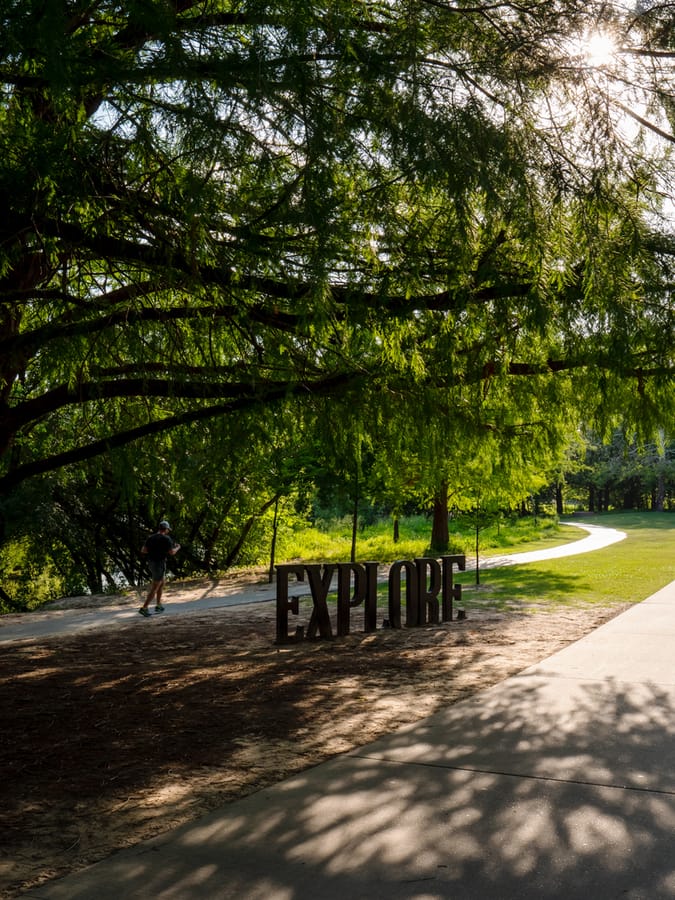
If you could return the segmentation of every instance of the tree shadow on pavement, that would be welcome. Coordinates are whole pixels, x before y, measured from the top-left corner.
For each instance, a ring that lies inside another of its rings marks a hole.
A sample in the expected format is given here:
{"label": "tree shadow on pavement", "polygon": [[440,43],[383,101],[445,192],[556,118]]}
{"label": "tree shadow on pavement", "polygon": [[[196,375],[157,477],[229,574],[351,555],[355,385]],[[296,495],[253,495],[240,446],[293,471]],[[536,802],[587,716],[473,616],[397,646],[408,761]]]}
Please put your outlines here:
{"label": "tree shadow on pavement", "polygon": [[92,878],[113,885],[119,896],[246,898],[298,900],[309,898],[500,898],[578,898],[601,897],[658,898],[675,896],[675,861],[671,850],[675,825],[675,777],[668,764],[674,752],[675,691],[652,685],[552,680],[532,670],[379,741],[257,793],[149,845],[122,854],[89,871],[89,881],[66,880],[60,889],[35,896],[81,898],[92,896]]}

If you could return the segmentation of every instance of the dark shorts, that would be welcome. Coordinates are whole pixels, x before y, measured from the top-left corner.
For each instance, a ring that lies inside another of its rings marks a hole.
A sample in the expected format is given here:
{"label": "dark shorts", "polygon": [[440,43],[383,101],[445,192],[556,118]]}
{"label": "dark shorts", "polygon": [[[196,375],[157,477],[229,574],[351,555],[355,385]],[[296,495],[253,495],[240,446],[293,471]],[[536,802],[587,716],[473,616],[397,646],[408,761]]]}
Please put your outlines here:
{"label": "dark shorts", "polygon": [[165,578],[166,570],[166,559],[159,560],[153,559],[148,559],[148,566],[153,581],[163,580]]}

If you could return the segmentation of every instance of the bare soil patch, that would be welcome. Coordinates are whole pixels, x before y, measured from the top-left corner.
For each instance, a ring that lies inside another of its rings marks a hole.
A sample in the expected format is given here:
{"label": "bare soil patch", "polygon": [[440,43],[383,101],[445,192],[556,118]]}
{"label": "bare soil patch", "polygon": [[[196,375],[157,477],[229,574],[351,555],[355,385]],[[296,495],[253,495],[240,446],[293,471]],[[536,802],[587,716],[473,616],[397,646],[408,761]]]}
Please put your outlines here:
{"label": "bare soil patch", "polygon": [[172,617],[168,589],[166,614],[83,635],[17,642],[4,648],[0,657],[0,765],[3,772],[0,809],[0,898],[18,897],[29,888],[92,863],[125,846],[136,844],[315,764],[356,747],[473,694],[545,658],[619,613],[625,605],[558,610],[470,611],[467,620],[415,629],[381,630],[367,636],[356,629],[347,638],[282,647],[275,646],[275,608],[268,602]]}

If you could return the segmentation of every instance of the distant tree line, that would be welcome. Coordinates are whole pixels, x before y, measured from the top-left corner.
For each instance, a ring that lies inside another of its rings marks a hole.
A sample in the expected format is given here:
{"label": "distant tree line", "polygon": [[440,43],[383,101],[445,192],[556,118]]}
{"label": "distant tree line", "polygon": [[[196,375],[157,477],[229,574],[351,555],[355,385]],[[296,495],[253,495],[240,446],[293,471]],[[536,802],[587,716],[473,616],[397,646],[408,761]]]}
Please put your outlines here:
{"label": "distant tree line", "polygon": [[578,471],[569,475],[567,489],[578,501],[580,507],[591,512],[603,512],[611,510],[649,510],[662,511],[675,509],[675,441],[666,439],[662,432],[653,442],[641,443],[617,429],[609,442],[603,443],[596,440],[589,443]]}

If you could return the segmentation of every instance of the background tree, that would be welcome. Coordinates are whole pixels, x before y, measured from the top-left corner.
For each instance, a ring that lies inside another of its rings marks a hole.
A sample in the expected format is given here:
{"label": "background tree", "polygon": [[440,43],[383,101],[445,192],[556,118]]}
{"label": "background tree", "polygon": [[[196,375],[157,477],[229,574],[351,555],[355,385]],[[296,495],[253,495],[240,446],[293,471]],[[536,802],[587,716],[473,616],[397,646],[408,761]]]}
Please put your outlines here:
{"label": "background tree", "polygon": [[569,475],[569,482],[583,506],[593,512],[602,512],[611,509],[648,509],[663,510],[672,500],[675,485],[673,468],[675,448],[664,432],[658,433],[655,441],[644,441],[622,428],[616,428],[612,434],[611,439],[603,442],[597,434],[589,433],[583,457],[583,464],[575,475]]}

